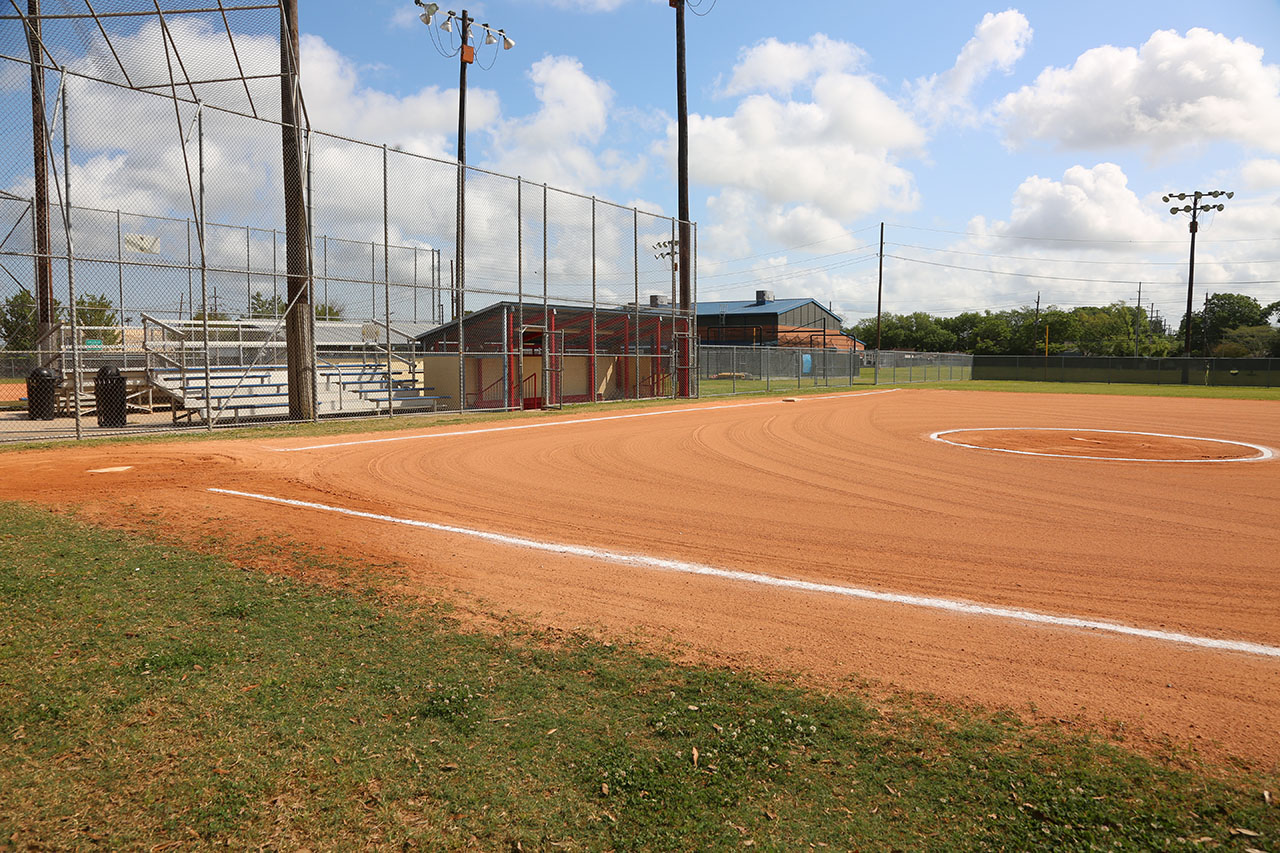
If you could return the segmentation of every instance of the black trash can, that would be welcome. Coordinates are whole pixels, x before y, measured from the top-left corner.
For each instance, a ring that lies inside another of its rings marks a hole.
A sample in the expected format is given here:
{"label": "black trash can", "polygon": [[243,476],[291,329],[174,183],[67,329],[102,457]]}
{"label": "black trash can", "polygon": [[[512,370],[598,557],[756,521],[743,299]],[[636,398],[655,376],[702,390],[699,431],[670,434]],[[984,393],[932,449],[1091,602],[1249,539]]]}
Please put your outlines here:
{"label": "black trash can", "polygon": [[34,420],[53,420],[55,416],[57,391],[63,379],[60,372],[44,367],[34,368],[28,375],[26,381],[29,419]]}
{"label": "black trash can", "polygon": [[98,426],[111,428],[127,426],[127,406],[126,379],[115,366],[103,366],[97,372],[95,378],[95,402]]}

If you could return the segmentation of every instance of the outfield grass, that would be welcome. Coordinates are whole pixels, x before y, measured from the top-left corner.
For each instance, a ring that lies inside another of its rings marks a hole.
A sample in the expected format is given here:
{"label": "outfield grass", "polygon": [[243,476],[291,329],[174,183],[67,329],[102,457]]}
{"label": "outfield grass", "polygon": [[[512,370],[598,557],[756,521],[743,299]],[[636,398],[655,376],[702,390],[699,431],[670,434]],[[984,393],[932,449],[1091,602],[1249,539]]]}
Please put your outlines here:
{"label": "outfield grass", "polygon": [[[14,848],[195,849],[215,846],[332,849],[354,848],[664,850],[838,848],[924,850],[1269,848],[1280,835],[1280,810],[1262,800],[1277,781],[1199,765],[1186,755],[1154,760],[1062,730],[1031,727],[1010,716],[947,708],[908,697],[869,698],[864,685],[826,696],[720,669],[681,666],[635,650],[511,627],[492,637],[459,631],[445,609],[392,599],[365,580],[323,587],[236,568],[219,559],[134,541],[14,504],[0,506],[0,837]],[[292,558],[286,542],[272,558],[284,569]]]}
{"label": "outfield grass", "polygon": [[1270,388],[1245,386],[1163,385],[1010,381],[1000,380],[973,380],[957,383],[932,383],[928,386],[956,390],[992,391],[1016,393],[1051,393],[1119,396],[1171,397],[1184,398],[1270,400],[1280,401],[1280,388]]}

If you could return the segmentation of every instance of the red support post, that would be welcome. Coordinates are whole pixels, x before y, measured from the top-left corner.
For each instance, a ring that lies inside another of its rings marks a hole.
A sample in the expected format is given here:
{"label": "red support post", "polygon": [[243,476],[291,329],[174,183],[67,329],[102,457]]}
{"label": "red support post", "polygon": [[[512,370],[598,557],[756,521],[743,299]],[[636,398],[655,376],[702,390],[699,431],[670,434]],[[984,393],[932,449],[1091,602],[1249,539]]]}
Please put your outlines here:
{"label": "red support post", "polygon": [[592,402],[596,401],[598,392],[597,377],[597,345],[596,338],[597,334],[596,319],[594,311],[590,318],[589,375],[589,397]]}

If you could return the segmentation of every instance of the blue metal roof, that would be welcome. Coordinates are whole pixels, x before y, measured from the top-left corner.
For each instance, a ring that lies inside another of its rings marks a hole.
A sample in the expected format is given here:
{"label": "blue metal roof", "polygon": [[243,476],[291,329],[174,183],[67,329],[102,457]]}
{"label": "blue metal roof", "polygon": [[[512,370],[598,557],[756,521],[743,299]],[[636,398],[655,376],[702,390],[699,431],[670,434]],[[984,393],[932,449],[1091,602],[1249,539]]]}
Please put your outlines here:
{"label": "blue metal roof", "polygon": [[697,306],[697,315],[747,315],[763,313],[783,313],[810,303],[817,305],[821,310],[840,319],[838,316],[812,298],[795,298],[793,299],[776,299],[763,303],[754,300],[744,301],[699,302]]}

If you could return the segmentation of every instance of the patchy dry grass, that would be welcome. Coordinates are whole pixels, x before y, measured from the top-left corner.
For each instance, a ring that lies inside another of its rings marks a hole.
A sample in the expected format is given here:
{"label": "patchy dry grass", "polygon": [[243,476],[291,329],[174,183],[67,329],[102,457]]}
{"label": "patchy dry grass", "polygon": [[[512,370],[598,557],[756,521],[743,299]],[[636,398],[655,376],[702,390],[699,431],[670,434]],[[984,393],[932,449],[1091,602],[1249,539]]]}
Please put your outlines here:
{"label": "patchy dry grass", "polygon": [[902,697],[872,700],[855,689],[831,696],[764,682],[726,670],[680,666],[654,656],[582,639],[559,640],[518,629],[482,636],[457,630],[445,611],[389,600],[376,589],[323,587],[234,568],[220,559],[143,543],[9,503],[0,509],[0,837],[13,848],[194,849],[217,846],[290,848],[573,849],[703,850],[734,847],[947,850],[1273,849],[1280,834],[1280,808],[1262,800],[1275,781],[1184,761],[1156,762],[1083,737],[1031,727],[1010,716],[948,709]]}

